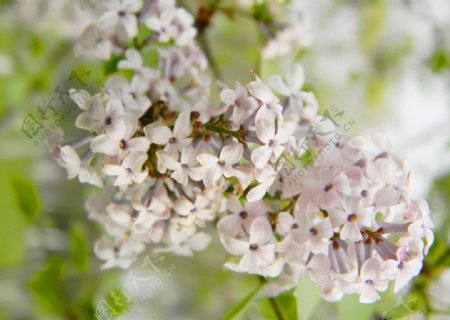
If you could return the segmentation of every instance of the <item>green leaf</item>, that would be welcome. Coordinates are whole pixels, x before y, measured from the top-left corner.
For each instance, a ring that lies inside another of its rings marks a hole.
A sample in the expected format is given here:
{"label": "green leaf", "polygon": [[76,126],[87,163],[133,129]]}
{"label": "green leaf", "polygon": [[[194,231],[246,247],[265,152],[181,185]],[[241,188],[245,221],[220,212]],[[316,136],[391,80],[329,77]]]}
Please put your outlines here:
{"label": "green leaf", "polygon": [[118,63],[119,61],[124,59],[124,55],[118,55],[111,57],[111,59],[104,63],[104,75],[107,76],[111,74],[116,72],[118,69]]}
{"label": "green leaf", "polygon": [[84,272],[88,270],[90,259],[90,253],[89,244],[86,233],[80,226],[74,226],[71,231],[71,258],[75,266],[79,271]]}
{"label": "green leaf", "polygon": [[25,260],[26,251],[23,239],[27,222],[27,218],[20,212],[22,211],[18,203],[15,198],[15,193],[13,189],[11,178],[11,173],[15,171],[17,167],[21,167],[21,171],[26,164],[26,163],[22,161],[8,162],[0,160],[0,201],[2,208],[3,214],[0,215],[0,246],[2,249],[0,256],[0,268],[16,266]]}
{"label": "green leaf", "polygon": [[150,50],[152,51],[145,52],[143,55],[144,64],[149,67],[152,68],[158,68],[159,59],[159,55],[158,51],[154,50]]}
{"label": "green leaf", "polygon": [[310,281],[307,277],[303,276],[300,280],[299,284],[295,291],[296,300],[297,298],[298,313],[301,319],[306,320],[310,317],[321,301],[321,288]]}
{"label": "green leaf", "polygon": [[36,301],[36,305],[40,313],[45,314],[63,314],[65,307],[65,300],[63,295],[61,283],[64,269],[64,262],[62,258],[58,257],[52,257],[43,268],[34,275],[30,281],[30,288]]}
{"label": "green leaf", "polygon": [[36,187],[34,185],[30,180],[21,178],[13,178],[11,182],[15,197],[20,208],[24,215],[32,221],[36,220],[41,212],[42,207],[41,200]]}
{"label": "green leaf", "polygon": [[350,319],[367,320],[372,319],[372,316],[376,308],[376,304],[363,304],[359,302],[359,295],[346,295],[342,300],[337,303],[337,307],[339,316],[339,319]]}
{"label": "green leaf", "polygon": [[450,55],[445,52],[446,51],[441,50],[437,51],[436,51],[432,59],[432,71],[438,73],[450,68]]}
{"label": "green leaf", "polygon": [[278,304],[283,315],[285,320],[286,319],[293,320],[298,319],[297,302],[296,295],[295,297],[294,292],[287,292],[278,296],[275,300]]}
{"label": "green leaf", "polygon": [[240,319],[245,311],[247,310],[251,303],[255,298],[258,292],[259,292],[263,285],[263,283],[262,283],[249,294],[239,303],[235,306],[224,316],[223,320],[235,320]]}

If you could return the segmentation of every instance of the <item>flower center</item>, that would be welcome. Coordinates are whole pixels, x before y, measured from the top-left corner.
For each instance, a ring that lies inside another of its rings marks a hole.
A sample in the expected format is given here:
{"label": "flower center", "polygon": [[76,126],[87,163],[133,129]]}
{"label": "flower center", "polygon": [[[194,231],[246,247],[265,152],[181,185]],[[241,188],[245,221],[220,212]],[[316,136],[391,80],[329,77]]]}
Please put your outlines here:
{"label": "flower center", "polygon": [[388,157],[388,153],[387,152],[383,152],[379,154],[379,155],[374,158],[374,160],[386,158]]}
{"label": "flower center", "polygon": [[249,249],[252,251],[256,251],[258,249],[258,245],[256,244],[250,244]]}
{"label": "flower center", "polygon": [[356,222],[357,220],[357,215],[353,213],[354,214],[350,214],[347,219],[349,222]]}
{"label": "flower center", "polygon": [[333,187],[332,184],[328,184],[324,187],[324,191],[327,192],[331,191]]}
{"label": "flower center", "polygon": [[172,138],[169,138],[168,142],[172,144],[177,142],[177,139],[174,137],[170,137]]}
{"label": "flower center", "polygon": [[220,166],[224,166],[225,165],[225,161],[223,160],[219,160],[218,163]]}
{"label": "flower center", "polygon": [[248,217],[248,213],[245,211],[243,211],[239,213],[239,215],[242,219],[246,219]]}
{"label": "flower center", "polygon": [[125,149],[127,145],[126,142],[127,141],[122,140],[119,142],[119,146],[121,149]]}
{"label": "flower center", "polygon": [[105,123],[107,125],[111,125],[112,121],[112,119],[109,115],[107,118],[106,116]]}
{"label": "flower center", "polygon": [[132,219],[136,219],[139,215],[139,211],[135,210],[134,209],[131,213],[131,217]]}
{"label": "flower center", "polygon": [[315,228],[310,228],[309,231],[311,234],[315,236],[318,235],[318,230]]}

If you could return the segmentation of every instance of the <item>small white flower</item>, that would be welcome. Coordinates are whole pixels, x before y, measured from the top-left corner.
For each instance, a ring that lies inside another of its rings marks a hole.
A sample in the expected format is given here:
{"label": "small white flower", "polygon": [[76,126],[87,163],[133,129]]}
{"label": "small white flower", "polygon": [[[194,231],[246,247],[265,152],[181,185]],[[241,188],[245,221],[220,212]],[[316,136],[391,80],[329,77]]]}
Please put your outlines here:
{"label": "small white flower", "polygon": [[69,180],[78,176],[80,182],[84,183],[88,183],[99,187],[103,187],[103,181],[95,170],[88,163],[81,161],[76,151],[70,146],[66,145],[59,149],[59,153],[62,164],[67,171]]}
{"label": "small white flower", "polygon": [[139,214],[136,219],[136,222],[143,225],[144,229],[147,229],[153,226],[157,221],[169,219],[170,215],[170,211],[167,206],[165,202],[160,199],[156,196],[152,196],[149,200],[145,201],[145,203],[140,193],[136,193],[133,198],[131,204],[134,210],[140,213]]}
{"label": "small white flower", "polygon": [[85,110],[89,110],[92,104],[93,100],[93,98],[86,90],[82,89],[75,89],[71,88],[69,91],[70,98],[75,102],[80,109]]}
{"label": "small white flower", "polygon": [[275,245],[272,241],[273,235],[272,229],[270,224],[265,217],[260,217],[253,220],[250,229],[250,236],[248,241],[239,240],[226,236],[222,237],[222,241],[226,249],[233,255],[243,256],[240,261],[239,267],[252,273],[257,272],[259,268],[267,266],[273,262],[275,258]]}
{"label": "small white flower", "polygon": [[108,30],[114,30],[120,26],[124,28],[129,38],[132,38],[136,36],[138,32],[138,23],[136,13],[141,9],[142,5],[142,0],[110,0],[104,3],[109,10],[102,15],[99,19],[99,25]]}
{"label": "small white flower", "polygon": [[[98,240],[95,244],[94,250],[96,255],[101,259],[107,261],[102,265],[102,269],[107,269],[112,268],[117,266],[124,269],[128,268],[136,259],[136,254],[131,250],[129,245],[125,243],[121,245],[119,244],[115,244],[103,238]],[[143,248],[143,244],[139,245]]]}
{"label": "small white flower", "polygon": [[302,110],[303,105],[303,99],[301,94],[301,90],[303,86],[305,77],[304,72],[303,66],[300,64],[296,64],[291,68],[289,69],[285,76],[285,80],[284,81],[280,75],[276,75],[270,78],[269,83],[273,89],[289,99],[289,106],[295,108],[297,112]]}
{"label": "small white flower", "polygon": [[309,177],[305,178],[303,185],[304,194],[301,197],[307,199],[321,208],[326,209],[337,207],[337,208],[342,207],[342,200],[344,195],[349,194],[350,190],[349,180],[348,180],[347,176],[338,170],[326,168],[316,168],[315,170],[311,170]]}
{"label": "small white flower", "polygon": [[234,237],[238,234],[243,231],[248,232],[251,224],[255,218],[260,216],[264,214],[267,210],[267,209],[263,201],[247,202],[243,207],[236,197],[231,197],[227,203],[227,208],[232,214],[226,216],[220,219],[217,225],[217,229],[225,234],[229,236]]}
{"label": "small white flower", "polygon": [[211,236],[203,232],[196,232],[196,227],[193,225],[180,228],[174,224],[170,225],[169,233],[170,245],[165,248],[160,248],[156,250],[162,252],[172,252],[179,255],[192,256],[193,251],[201,251],[205,249],[209,244],[211,240]]}
{"label": "small white flower", "polygon": [[329,243],[329,240],[333,234],[333,230],[329,219],[327,218],[318,221],[314,223],[308,223],[308,221],[303,218],[300,218],[298,224],[298,228],[292,230],[292,237],[298,244],[302,245],[307,244],[313,254],[320,254],[327,255]]}
{"label": "small white flower", "polygon": [[280,104],[279,100],[269,87],[256,75],[256,80],[251,82],[247,86],[248,92],[254,97],[262,103],[262,105],[257,112],[255,120],[256,122],[267,117],[268,113],[272,113],[276,114],[278,120],[282,120],[282,112],[283,108]]}
{"label": "small white flower", "polygon": [[258,106],[258,104],[256,100],[248,94],[247,89],[238,82],[236,82],[236,87],[235,91],[231,89],[225,89],[221,91],[220,96],[221,101],[227,105],[233,107],[232,120],[236,125],[240,125],[246,120],[254,113]]}
{"label": "small white flower", "polygon": [[173,209],[178,214],[183,217],[182,219],[177,221],[183,221],[183,225],[190,225],[195,224],[199,226],[204,226],[204,222],[212,219],[213,217],[209,199],[204,196],[198,193],[194,202],[190,201],[190,200],[183,196],[175,201]]}
{"label": "small white flower", "polygon": [[380,296],[378,295],[378,291],[385,292],[388,286],[388,281],[382,272],[380,264],[377,258],[373,257],[364,262],[361,269],[360,276],[360,287],[359,292],[360,296],[359,301],[362,303],[372,303],[380,299]]}
{"label": "small white flower", "polygon": [[80,56],[85,55],[90,57],[91,56],[98,59],[105,60],[109,60],[113,49],[113,44],[109,37],[109,33],[95,24],[91,24],[86,28],[80,36],[74,48],[74,52],[76,56]]}
{"label": "small white flower", "polygon": [[259,139],[263,144],[252,151],[251,158],[252,162],[254,163],[256,168],[261,168],[265,166],[269,160],[273,162],[276,162],[286,147],[282,146],[288,141],[288,136],[286,131],[283,127],[281,123],[278,124],[277,132],[275,132],[275,119],[272,115],[272,117],[267,118],[256,121],[256,133]]}
{"label": "small white flower", "polygon": [[277,177],[277,173],[271,165],[268,164],[262,168],[254,168],[254,176],[256,180],[259,184],[248,191],[247,195],[247,201],[251,202],[261,200],[269,190],[274,183]]}
{"label": "small white flower", "polygon": [[185,46],[192,42],[197,32],[193,26],[194,20],[192,16],[185,9],[168,6],[163,8],[159,16],[153,15],[148,18],[145,22],[148,28],[156,32],[158,36],[158,40],[162,42],[167,42],[173,38],[178,46]]}
{"label": "small white flower", "polygon": [[132,125],[125,122],[126,126],[123,136],[118,137],[114,138],[106,134],[102,134],[95,137],[91,142],[90,146],[92,151],[98,153],[102,153],[108,155],[122,155],[129,152],[147,152],[149,148],[150,144],[148,140],[144,137],[133,137],[135,131],[135,127],[132,127]]}
{"label": "small white flower", "polygon": [[122,104],[119,100],[115,99],[107,99],[105,105],[100,96],[98,99],[95,99],[93,104],[89,110],[83,114],[90,120],[84,120],[91,123],[91,130],[98,134],[105,133],[111,137],[115,138],[119,138],[123,136],[126,130],[126,126],[124,122],[124,118],[125,114]]}
{"label": "small white flower", "polygon": [[147,159],[147,154],[143,152],[132,152],[127,155],[120,165],[107,164],[103,166],[103,172],[107,175],[113,176],[117,176],[117,177],[114,183],[114,186],[125,187],[133,183],[142,183],[148,175],[146,168],[143,172],[142,168],[144,163]]}
{"label": "small white flower", "polygon": [[173,156],[177,156],[179,151],[180,151],[186,146],[190,145],[192,141],[192,138],[188,138],[192,131],[192,125],[190,121],[190,112],[182,111],[175,122],[173,132],[169,127],[165,126],[158,122],[155,122],[146,126],[144,129],[145,134],[149,141],[152,143],[160,145],[165,145],[164,151],[168,153]]}
{"label": "small white flower", "polygon": [[228,178],[234,176],[239,178],[245,180],[245,175],[241,172],[233,167],[233,165],[240,161],[243,155],[243,146],[239,143],[235,143],[234,145],[228,146],[223,147],[220,153],[219,157],[211,154],[205,153],[201,154],[197,156],[197,160],[202,166],[204,168],[203,181],[207,187],[211,187],[223,176]]}
{"label": "small white flower", "polygon": [[174,172],[169,176],[181,184],[187,186],[189,177],[194,180],[201,180],[201,172],[194,166],[197,164],[196,155],[196,151],[191,145],[183,147],[181,151],[180,159],[179,161],[175,159],[169,154],[163,151],[159,151],[156,153],[158,158],[159,163],[158,164],[159,168],[166,168]]}
{"label": "small white flower", "polygon": [[[125,70],[134,70],[135,74],[132,81],[132,87],[137,88],[144,88],[148,90],[148,87],[151,81],[154,80],[159,79],[159,70],[153,70],[147,67],[145,67],[143,59],[140,52],[133,48],[129,48],[125,53],[126,59],[119,61],[118,65],[118,69]],[[142,89],[138,91],[143,92]]]}
{"label": "small white flower", "polygon": [[343,210],[337,209],[330,209],[329,211],[331,220],[334,227],[341,227],[340,234],[340,238],[343,240],[347,240],[355,242],[363,240],[361,229],[365,227],[369,228],[373,226],[375,218],[374,213],[374,207],[365,207],[363,202],[359,198],[351,197],[345,197],[343,203]]}
{"label": "small white flower", "polygon": [[113,97],[121,100],[126,108],[133,110],[139,111],[139,115],[146,111],[151,105],[151,101],[147,95],[148,89],[149,84],[143,81],[138,77],[133,77],[130,85],[127,79],[123,76],[117,75],[119,76],[113,76],[109,78],[105,85],[107,92]]}

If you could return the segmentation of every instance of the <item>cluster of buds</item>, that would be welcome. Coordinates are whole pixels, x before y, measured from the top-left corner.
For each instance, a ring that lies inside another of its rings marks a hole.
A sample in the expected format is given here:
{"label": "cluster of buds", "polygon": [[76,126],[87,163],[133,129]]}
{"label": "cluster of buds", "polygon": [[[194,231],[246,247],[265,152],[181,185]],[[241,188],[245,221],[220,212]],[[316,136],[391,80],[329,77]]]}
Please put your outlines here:
{"label": "cluster of buds", "polygon": [[[107,200],[90,199],[86,205],[91,217],[103,225],[110,237],[97,240],[95,253],[105,261],[104,268],[130,266],[149,243],[160,251],[189,255],[206,247],[212,238],[207,231],[216,230],[226,250],[235,257],[226,266],[232,270],[274,278],[272,294],[295,286],[299,276],[305,274],[314,282],[324,286],[323,298],[336,301],[346,293],[359,293],[361,302],[373,302],[379,298],[377,292],[386,290],[389,280],[395,280],[395,291],[399,290],[420,271],[422,260],[433,240],[428,208],[424,200],[411,200],[408,191],[409,174],[402,160],[392,153],[384,135],[376,134],[370,141],[360,137],[346,137],[335,143],[294,186],[286,182],[293,170],[286,170],[287,160],[301,161],[331,142],[327,137],[319,134],[308,140],[309,132],[335,131],[333,120],[318,114],[318,104],[314,94],[303,89],[304,73],[301,65],[295,64],[285,76],[273,76],[266,84],[255,74],[255,80],[244,86],[237,82],[234,88],[223,88],[220,92],[220,103],[214,104],[209,94],[210,81],[203,71],[208,64],[201,51],[191,42],[195,33],[192,16],[169,1],[153,1],[141,11],[137,1],[123,1],[119,11],[104,13],[113,22],[119,38],[122,31],[130,37],[136,36],[128,15],[138,16],[152,32],[143,46],[123,50],[124,59],[118,62],[118,69],[128,73],[110,76],[101,93],[91,94],[81,89],[72,89],[69,94],[82,111],[75,125],[88,133],[74,142],[53,146],[53,153],[60,165],[67,169],[69,177],[104,188]],[[158,65],[154,68],[146,67],[141,50],[147,46],[158,54]]]}

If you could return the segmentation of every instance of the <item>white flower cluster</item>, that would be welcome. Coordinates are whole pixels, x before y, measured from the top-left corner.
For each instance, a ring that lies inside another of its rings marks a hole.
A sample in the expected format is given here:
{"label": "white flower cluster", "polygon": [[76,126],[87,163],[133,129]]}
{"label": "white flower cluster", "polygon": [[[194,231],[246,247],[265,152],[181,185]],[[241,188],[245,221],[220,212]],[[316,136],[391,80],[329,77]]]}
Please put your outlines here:
{"label": "white flower cluster", "polygon": [[142,0],[108,0],[99,2],[106,10],[95,23],[90,24],[82,33],[78,42],[75,47],[75,54],[88,56],[103,60],[108,60],[112,53],[122,53],[123,44],[132,39],[137,38],[140,24],[145,25],[149,30],[153,31],[153,36],[147,41],[166,43],[173,40],[179,46],[191,44],[196,34],[196,30],[193,25],[194,19],[185,9],[177,8],[174,0],[165,0],[149,1],[144,5]]}
{"label": "white flower cluster", "polygon": [[309,20],[305,16],[305,8],[307,5],[301,1],[292,1],[288,3],[276,5],[275,1],[271,2],[269,8],[272,15],[276,18],[276,22],[270,27],[262,27],[266,34],[268,40],[262,52],[262,58],[267,60],[272,59],[281,58],[309,47],[312,42],[312,34]]}
{"label": "white flower cluster", "polygon": [[[258,78],[246,85],[236,84],[235,89],[225,88],[220,93],[221,105],[213,105],[209,96],[210,80],[201,72],[207,65],[202,53],[192,42],[195,31],[192,17],[169,1],[153,1],[138,15],[152,31],[148,45],[155,45],[160,65],[153,69],[145,67],[140,48],[127,49],[117,68],[132,71],[131,81],[120,75],[110,77],[101,93],[91,95],[83,90],[71,89],[71,97],[83,111],[76,120],[76,126],[89,133],[73,143],[59,145],[53,152],[58,162],[67,169],[69,177],[105,188],[108,198],[106,203],[91,198],[86,205],[91,217],[103,224],[113,239],[103,238],[96,243],[95,250],[106,268],[118,266],[125,268],[131,265],[148,244],[155,244],[158,250],[184,255],[204,249],[212,238],[205,230],[209,222],[217,221],[217,231],[224,246],[237,260],[225,266],[235,271],[280,278],[271,284],[281,290],[295,285],[300,274],[306,274],[315,282],[324,286],[323,297],[337,301],[346,293],[359,293],[361,302],[372,302],[379,298],[377,292],[386,290],[389,280],[395,280],[395,291],[399,290],[420,271],[422,260],[433,240],[427,204],[422,200],[410,200],[408,189],[409,173],[381,134],[374,136],[370,141],[360,137],[342,139],[311,167],[296,190],[286,184],[285,160],[295,154],[304,154],[305,143],[309,152],[317,152],[331,141],[322,134],[308,140],[308,133],[335,130],[332,120],[317,114],[318,104],[313,94],[303,90],[304,74],[302,65],[294,65],[286,75],[272,77],[268,85]],[[108,17],[110,23],[131,37],[135,34],[135,15],[141,7],[140,2],[125,0],[102,16],[99,23]],[[157,48],[155,42],[170,41],[168,45]]]}

